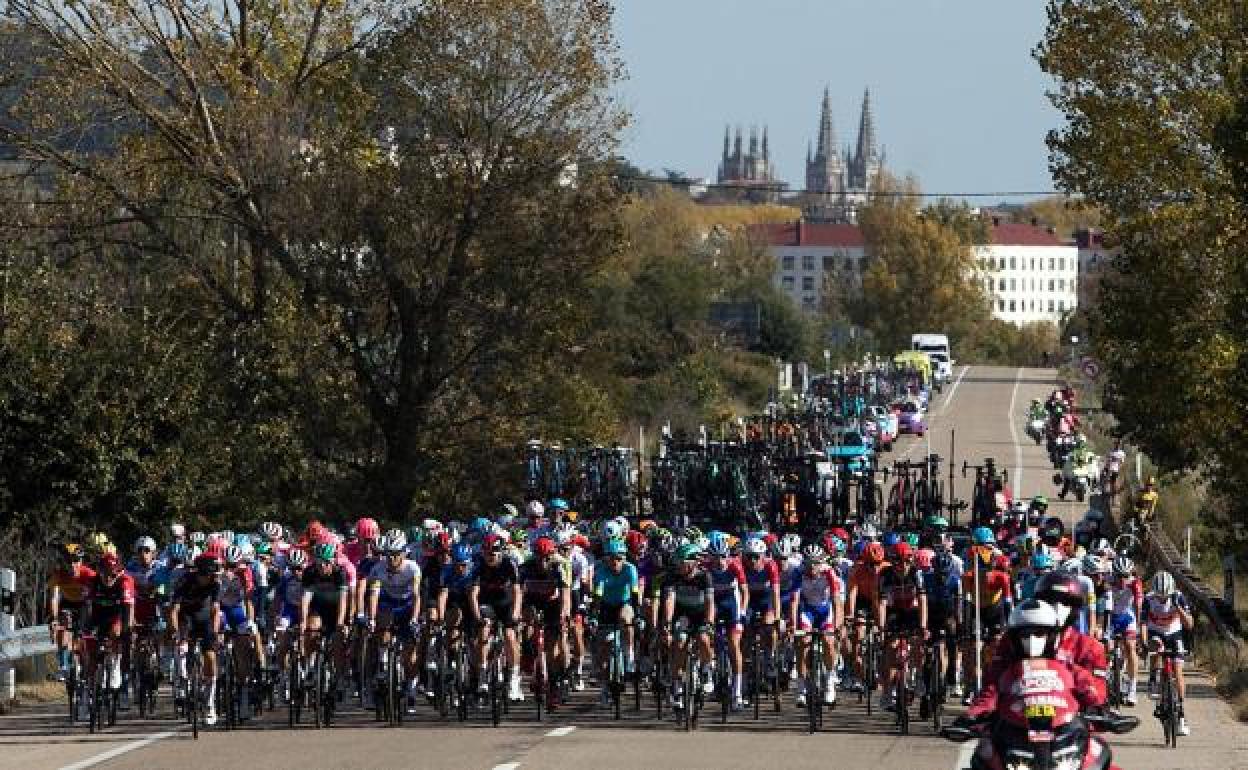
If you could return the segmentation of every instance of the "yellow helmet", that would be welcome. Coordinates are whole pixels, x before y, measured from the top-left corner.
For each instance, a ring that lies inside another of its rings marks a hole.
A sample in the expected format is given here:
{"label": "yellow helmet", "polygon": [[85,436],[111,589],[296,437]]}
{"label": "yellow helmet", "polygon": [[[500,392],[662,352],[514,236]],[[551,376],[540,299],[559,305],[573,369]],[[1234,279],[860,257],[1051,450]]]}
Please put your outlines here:
{"label": "yellow helmet", "polygon": [[61,546],[62,555],[69,558],[80,558],[82,555],[82,546],[77,543],[66,543]]}
{"label": "yellow helmet", "polygon": [[92,550],[99,551],[110,542],[108,538],[103,532],[91,532],[86,539],[87,547]]}
{"label": "yellow helmet", "polygon": [[105,542],[100,548],[101,555],[117,555],[117,549],[115,545],[110,542]]}
{"label": "yellow helmet", "polygon": [[573,510],[568,510],[564,512],[564,518],[569,522],[573,523],[577,522],[579,517],[579,513]]}

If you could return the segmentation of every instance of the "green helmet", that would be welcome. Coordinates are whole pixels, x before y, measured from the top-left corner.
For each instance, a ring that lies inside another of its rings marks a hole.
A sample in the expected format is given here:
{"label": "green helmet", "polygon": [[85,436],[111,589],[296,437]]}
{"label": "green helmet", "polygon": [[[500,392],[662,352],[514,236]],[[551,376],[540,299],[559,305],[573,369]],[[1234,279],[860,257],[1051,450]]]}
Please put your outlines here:
{"label": "green helmet", "polygon": [[528,531],[522,527],[515,527],[511,532],[511,538],[514,544],[521,546],[523,546],[527,543],[528,537]]}
{"label": "green helmet", "polygon": [[335,546],[331,543],[322,543],[317,545],[313,549],[313,555],[315,559],[324,562],[332,562],[335,557]]}
{"label": "green helmet", "polygon": [[1037,495],[1032,498],[1031,505],[1037,508],[1048,508],[1048,499],[1043,495]]}
{"label": "green helmet", "polygon": [[927,516],[924,522],[925,526],[930,528],[943,529],[948,528],[949,525],[947,519],[937,514],[932,514]]}
{"label": "green helmet", "polygon": [[258,556],[271,555],[272,553],[272,545],[267,541],[262,541],[254,545],[255,554]]}
{"label": "green helmet", "polygon": [[912,548],[917,548],[919,544],[919,537],[917,533],[908,533],[904,538],[905,542],[907,542]]}
{"label": "green helmet", "polygon": [[686,544],[679,547],[676,552],[675,557],[677,561],[686,561],[699,559],[700,553],[699,549],[694,544]]}

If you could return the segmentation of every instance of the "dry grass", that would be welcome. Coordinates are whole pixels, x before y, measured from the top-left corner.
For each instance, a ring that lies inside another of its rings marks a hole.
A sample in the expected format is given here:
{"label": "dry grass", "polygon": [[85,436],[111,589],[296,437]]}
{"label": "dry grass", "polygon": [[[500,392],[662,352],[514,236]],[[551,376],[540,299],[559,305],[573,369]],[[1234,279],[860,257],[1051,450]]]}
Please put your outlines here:
{"label": "dry grass", "polygon": [[18,684],[16,690],[16,698],[19,703],[52,703],[64,701],[66,689],[63,683],[52,681]]}
{"label": "dry grass", "polygon": [[1229,702],[1237,719],[1248,723],[1248,647],[1221,637],[1202,620],[1197,620],[1195,656],[1200,666],[1210,674],[1217,692]]}

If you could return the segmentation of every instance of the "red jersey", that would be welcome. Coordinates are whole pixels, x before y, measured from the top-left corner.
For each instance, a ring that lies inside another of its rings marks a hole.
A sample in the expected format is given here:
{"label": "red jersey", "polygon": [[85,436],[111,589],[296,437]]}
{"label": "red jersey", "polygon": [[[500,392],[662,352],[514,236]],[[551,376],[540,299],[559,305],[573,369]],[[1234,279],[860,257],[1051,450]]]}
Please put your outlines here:
{"label": "red jersey", "polygon": [[1021,727],[1028,726],[1028,710],[1038,707],[1049,711],[1055,727],[1067,724],[1083,709],[1098,706],[1092,675],[1080,666],[1070,666],[1060,661],[1042,658],[1030,658],[1016,661],[1007,668],[994,671],[995,676],[985,677],[984,686],[967,711],[967,716],[975,720],[994,713],[1000,720]]}
{"label": "red jersey", "polygon": [[[1087,685],[1087,696],[1092,706],[1102,706],[1107,696],[1105,678],[1108,666],[1103,645],[1092,637],[1071,627],[1064,629],[1058,643],[1055,659],[1087,674],[1089,678]],[[1017,651],[1006,636],[1002,636],[994,647],[992,661],[984,673],[984,681],[994,681],[1018,662]]]}
{"label": "red jersey", "polygon": [[106,584],[101,576],[96,575],[89,585],[88,599],[91,603],[94,612],[109,611],[135,604],[135,585],[132,577],[123,571],[110,585]]}

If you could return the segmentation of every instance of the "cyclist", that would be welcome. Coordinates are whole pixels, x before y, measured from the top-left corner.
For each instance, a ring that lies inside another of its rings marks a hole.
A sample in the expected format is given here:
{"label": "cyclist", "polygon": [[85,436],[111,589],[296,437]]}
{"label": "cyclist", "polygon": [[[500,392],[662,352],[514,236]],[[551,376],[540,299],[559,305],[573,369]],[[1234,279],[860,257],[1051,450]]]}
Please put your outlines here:
{"label": "cyclist", "polygon": [[[243,548],[231,544],[224,552],[225,567],[220,576],[220,601],[223,630],[235,633],[238,645],[233,649],[240,680],[246,682],[250,681],[253,662],[262,669],[264,665],[262,644],[255,621],[255,608],[252,599],[254,588],[252,571],[244,562]],[[240,698],[240,716],[246,720],[250,713],[250,687],[242,687]]]}
{"label": "cyclist", "polygon": [[[545,649],[535,653],[547,656],[547,672],[567,671],[568,663],[561,640],[570,619],[572,610],[571,592],[567,579],[567,572],[558,565],[556,543],[549,537],[540,537],[534,543],[533,556],[519,568],[519,581],[522,588],[522,599],[527,625],[532,626],[539,611],[544,630]],[[512,678],[508,697],[513,701],[523,700],[518,674]],[[559,681],[557,674],[551,681]]]}
{"label": "cyclist", "polygon": [[[963,627],[970,633],[964,634],[963,661],[963,672],[969,683],[964,699],[967,704],[972,698],[976,675],[991,659],[993,646],[1005,628],[1014,596],[1009,557],[992,549],[989,544],[982,543],[971,550],[969,563],[963,575],[963,594],[971,599],[964,603]],[[978,608],[979,638],[975,637],[976,623],[975,608]],[[976,656],[977,644],[981,640],[980,655]],[[960,689],[955,687],[954,694]]]}
{"label": "cyclist", "polygon": [[312,548],[313,565],[304,571],[302,580],[303,596],[301,600],[300,616],[303,620],[304,651],[308,651],[308,645],[312,636],[319,634],[329,647],[336,649],[340,638],[339,632],[345,630],[348,615],[351,581],[346,570],[338,561],[337,548],[332,540],[321,536],[319,543]]}
{"label": "cyclist", "polygon": [[123,635],[127,638],[135,620],[135,589],[133,579],[125,571],[120,560],[115,552],[105,551],[99,558],[97,574],[90,582],[86,593],[85,614],[88,619],[86,626],[92,637],[86,642],[87,656],[86,673],[88,681],[92,681],[98,660],[96,654],[99,645],[107,639],[118,652],[112,667],[107,673],[107,689],[117,691],[123,688],[122,670],[128,660],[124,660]]}
{"label": "cyclist", "polygon": [[[162,574],[163,567],[156,560],[157,545],[152,537],[144,536],[137,539],[134,546],[135,556],[126,564],[126,571],[134,584],[135,594],[135,625],[132,632],[138,633],[140,629],[148,631],[158,631],[160,599],[166,588]],[[123,710],[128,709],[130,704],[130,666],[133,641],[125,646],[123,657],[123,681],[121,704]]]}
{"label": "cyclist", "polygon": [[52,677],[60,682],[66,679],[71,660],[71,649],[72,637],[83,618],[82,614],[87,593],[97,573],[83,563],[83,549],[77,543],[65,543],[59,549],[60,564],[52,571],[48,581],[49,586],[48,609],[51,635],[57,648],[58,670]]}
{"label": "cyclist", "polygon": [[770,678],[775,676],[774,653],[777,641],[776,618],[780,603],[780,581],[779,568],[774,560],[767,558],[767,546],[764,538],[753,536],[745,540],[743,570],[749,594],[747,605],[752,633],[758,633],[760,628],[763,635],[761,645],[763,650],[765,676]]}
{"label": "cyclist", "polygon": [[[418,564],[407,557],[407,539],[400,531],[393,531],[378,540],[377,549],[384,554],[383,560],[372,566],[367,575],[367,598],[364,606],[367,628],[380,630],[382,636],[396,635],[402,644],[405,655],[405,666],[408,713],[415,713],[415,698],[418,693],[418,671],[414,628],[420,617],[420,586],[422,573]],[[384,679],[387,662],[387,651],[383,647],[378,656],[378,679]]]}
{"label": "cyclist", "polygon": [[1030,563],[1030,569],[1019,574],[1016,589],[1017,597],[1020,601],[1035,598],[1035,587],[1042,577],[1053,570],[1055,566],[1055,560],[1046,547],[1041,546],[1033,553]]}
{"label": "cyclist", "polygon": [[[712,657],[710,633],[715,619],[716,605],[710,574],[700,566],[700,551],[693,543],[679,546],[675,554],[675,566],[663,580],[662,632],[665,640],[670,642],[669,658],[672,662],[673,683],[671,697],[672,706],[676,709],[683,709],[683,686],[685,665],[684,648],[696,640],[697,654],[704,669],[708,670]],[[703,683],[704,693],[713,693],[713,681],[708,676]]]}
{"label": "cyclist", "polygon": [[291,683],[286,680],[286,673],[289,669],[289,658],[292,648],[292,633],[297,634],[302,624],[303,577],[308,561],[306,550],[292,549],[286,552],[285,559],[286,566],[278,583],[275,596],[276,606],[276,616],[275,631],[282,636],[277,653],[279,658],[280,674],[285,692]]}
{"label": "cyclist", "polygon": [[850,571],[846,611],[850,613],[853,620],[850,645],[854,660],[853,677],[846,689],[857,690],[865,679],[861,649],[868,619],[876,622],[880,591],[880,575],[887,566],[883,545],[876,542],[870,542],[863,548],[860,560]]}
{"label": "cyclist", "polygon": [[[636,567],[627,560],[626,552],[628,548],[624,541],[615,539],[607,542],[604,548],[604,558],[593,570],[594,579],[592,592],[597,608],[597,621],[600,629],[617,628],[622,635],[625,674],[633,674],[635,670],[634,645],[634,608],[640,592],[640,585]],[[608,654],[605,639],[598,655],[603,662],[600,673],[602,685],[601,701],[604,706],[610,702],[610,693],[607,684],[606,665]]]}
{"label": "cyclist", "polygon": [[169,618],[172,630],[176,638],[176,669],[181,682],[187,679],[186,660],[187,656],[186,641],[193,640],[199,647],[203,656],[202,679],[206,696],[204,721],[208,726],[217,722],[215,703],[216,675],[216,642],[220,627],[220,563],[211,554],[202,554],[195,559],[192,572],[185,574],[174,589]]}
{"label": "cyclist", "polygon": [[732,685],[733,693],[732,697],[734,710],[741,708],[741,691],[743,660],[741,643],[744,627],[743,620],[748,614],[749,587],[743,568],[738,560],[731,558],[729,541],[723,537],[711,539],[708,549],[708,567],[716,599],[716,621],[725,625],[729,658],[733,671]]}
{"label": "cyclist", "polygon": [[[561,642],[565,661],[574,661],[572,683],[573,689],[580,691],[584,689],[584,660],[585,656],[584,621],[588,598],[592,592],[592,568],[584,549],[578,542],[579,535],[574,526],[564,523],[554,529],[554,538],[557,549],[555,561],[563,573],[571,594],[572,615],[565,626],[566,636]],[[552,515],[557,511],[565,515],[568,511],[567,502],[557,498],[551,502]]]}
{"label": "cyclist", "polygon": [[474,627],[477,631],[477,653],[474,657],[478,682],[478,692],[486,695],[489,691],[489,683],[481,674],[486,668],[492,626],[495,622],[502,626],[510,672],[509,698],[520,692],[519,677],[519,646],[516,632],[522,608],[522,592],[517,565],[504,557],[506,543],[500,534],[492,533],[483,538],[481,557],[473,571],[473,582],[468,592],[468,605]]}
{"label": "cyclist", "polygon": [[1111,646],[1119,643],[1117,637],[1121,636],[1128,680],[1124,701],[1128,705],[1135,705],[1137,701],[1138,673],[1139,660],[1135,642],[1138,634],[1144,594],[1141,580],[1134,573],[1134,564],[1130,558],[1121,556],[1114,560],[1112,567],[1113,573],[1109,586],[1109,597]]}
{"label": "cyclist", "polygon": [[819,545],[808,545],[802,551],[803,564],[796,601],[791,610],[790,622],[798,632],[795,645],[798,682],[797,706],[805,706],[807,701],[807,650],[812,642],[812,634],[821,634],[824,638],[823,655],[826,672],[824,686],[824,704],[831,705],[836,702],[835,677],[837,651],[836,634],[844,621],[844,588],[836,571],[828,565],[826,552]]}
{"label": "cyclist", "polygon": [[922,649],[916,643],[915,637],[927,638],[928,608],[925,585],[914,563],[914,551],[908,542],[902,541],[893,546],[892,564],[881,573],[877,620],[886,633],[884,664],[886,688],[881,699],[881,709],[889,710],[896,703],[904,683],[900,678],[899,642],[901,637],[910,637],[912,651]]}
{"label": "cyclist", "polygon": [[1182,656],[1185,652],[1184,632],[1193,629],[1193,618],[1187,600],[1177,589],[1173,576],[1165,571],[1159,571],[1154,575],[1150,585],[1151,590],[1144,598],[1142,608],[1141,642],[1149,652],[1149,697],[1157,697],[1158,653],[1163,650],[1179,655],[1174,660],[1179,716],[1179,733],[1185,736],[1190,734],[1190,728],[1186,721],[1183,706],[1186,690]]}
{"label": "cyclist", "polygon": [[957,646],[959,623],[962,613],[962,579],[951,555],[946,551],[930,552],[925,549],[918,552],[916,563],[920,570],[927,599],[927,629],[931,635],[942,640],[937,648],[938,664],[948,688],[952,690],[957,680]]}

